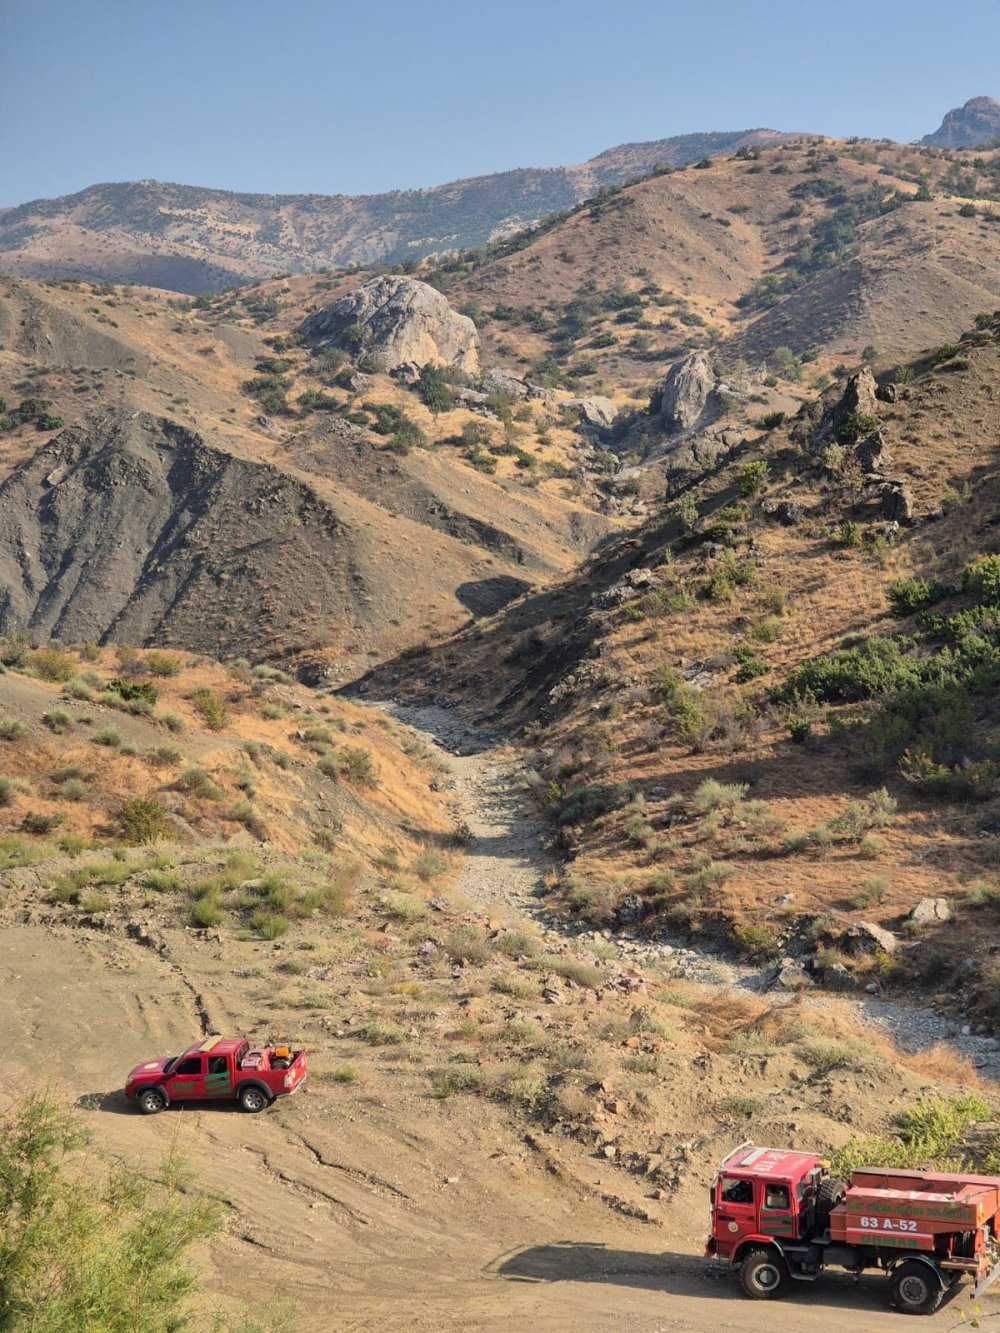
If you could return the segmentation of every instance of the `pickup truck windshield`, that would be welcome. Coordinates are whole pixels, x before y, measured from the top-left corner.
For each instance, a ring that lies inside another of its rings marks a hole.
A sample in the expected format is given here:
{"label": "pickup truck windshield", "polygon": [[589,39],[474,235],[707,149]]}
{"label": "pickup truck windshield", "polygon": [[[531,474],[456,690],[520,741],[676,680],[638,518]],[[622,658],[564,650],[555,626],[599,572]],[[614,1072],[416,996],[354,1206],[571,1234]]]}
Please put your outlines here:
{"label": "pickup truck windshield", "polygon": [[164,1074],[169,1074],[177,1063],[180,1058],[179,1056],[177,1057],[170,1057],[165,1063],[163,1070]]}

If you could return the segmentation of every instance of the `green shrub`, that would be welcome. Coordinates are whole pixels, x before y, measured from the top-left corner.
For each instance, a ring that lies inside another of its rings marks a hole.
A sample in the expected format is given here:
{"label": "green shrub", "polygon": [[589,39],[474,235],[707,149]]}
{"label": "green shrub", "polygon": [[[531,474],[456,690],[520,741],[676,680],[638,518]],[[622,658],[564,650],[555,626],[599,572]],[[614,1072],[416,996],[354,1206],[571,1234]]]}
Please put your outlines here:
{"label": "green shrub", "polygon": [[61,813],[44,814],[30,810],[21,820],[19,827],[22,832],[37,836],[43,836],[50,833],[64,822],[65,816]]}
{"label": "green shrub", "polygon": [[974,599],[977,604],[992,607],[1000,606],[1000,555],[983,554],[976,557],[968,563],[963,571],[962,580],[963,590]]}
{"label": "green shrub", "polygon": [[171,677],[177,675],[181,668],[180,659],[158,651],[152,651],[147,654],[144,660],[144,666],[149,674],[159,677]]}
{"label": "green shrub", "polygon": [[62,683],[71,679],[76,673],[76,662],[72,657],[53,648],[44,648],[30,654],[27,664],[30,670],[42,680]]}
{"label": "green shrub", "polygon": [[92,743],[111,748],[120,748],[123,741],[121,734],[114,727],[106,727],[95,733],[91,738]]}
{"label": "green shrub", "polygon": [[428,881],[439,876],[448,868],[449,862],[447,857],[432,848],[423,848],[412,861],[412,870],[421,880]]}
{"label": "green shrub", "polygon": [[88,787],[84,781],[77,779],[69,779],[58,785],[56,792],[59,799],[75,802],[83,800],[88,795]]}
{"label": "green shrub", "polygon": [[0,718],[0,740],[5,741],[14,741],[22,739],[27,734],[25,726],[19,720],[8,717]]}
{"label": "green shrub", "polygon": [[211,689],[201,688],[191,695],[191,703],[210,731],[218,731],[222,729],[229,723],[229,711],[226,705]]}
{"label": "green shrub", "polygon": [[785,687],[779,693],[781,697],[790,698],[801,695],[811,695],[820,702],[854,702],[886,695],[918,681],[919,669],[914,662],[903,654],[898,643],[893,639],[872,637],[857,647],[828,656],[809,659],[791,674]]}
{"label": "green shrub", "polygon": [[713,779],[705,779],[698,785],[691,799],[691,808],[694,813],[704,814],[722,807],[734,807],[744,800],[750,788],[745,784],[723,784]]}
{"label": "green shrub", "polygon": [[897,580],[890,584],[888,593],[893,615],[901,618],[909,616],[933,604],[949,594],[950,590],[939,582],[926,579],[905,578]]}
{"label": "green shrub", "polygon": [[196,766],[191,766],[182,771],[174,783],[175,788],[189,793],[198,798],[208,800],[221,800],[221,792],[204,770]]}
{"label": "green shrub", "polygon": [[474,964],[484,963],[490,955],[489,944],[481,929],[472,925],[464,925],[455,928],[448,936],[444,946],[446,954],[454,961],[462,960]]}
{"label": "green shrub", "polygon": [[224,912],[217,897],[210,895],[206,895],[195,900],[191,905],[188,915],[189,924],[197,928],[208,929],[220,925],[224,919]]}
{"label": "green shrub", "polygon": [[166,816],[166,812],[159,802],[151,798],[134,798],[123,803],[119,816],[119,824],[124,840],[134,844],[149,844],[170,833],[170,825]]}
{"label": "green shrub", "polygon": [[251,920],[251,928],[265,940],[274,940],[287,933],[289,926],[288,919],[282,916],[261,911],[253,913]]}
{"label": "green shrub", "polygon": [[340,762],[343,775],[349,780],[367,786],[374,786],[378,784],[375,775],[370,752],[362,747],[344,747],[337,752],[337,757]]}
{"label": "green shrub", "polygon": [[197,1292],[197,1281],[185,1261],[186,1250],[218,1233],[222,1221],[218,1203],[186,1192],[183,1165],[176,1156],[165,1157],[158,1172],[131,1172],[122,1164],[108,1165],[88,1147],[79,1114],[65,1110],[47,1093],[28,1092],[6,1107],[0,1138],[0,1263],[3,1318],[7,1327],[46,1333],[85,1333],[137,1328],[139,1320],[145,1333],[167,1333],[190,1323],[187,1299]]}
{"label": "green shrub", "polygon": [[769,474],[769,467],[767,462],[763,460],[757,460],[746,463],[740,470],[738,476],[739,495],[744,498],[752,498],[758,495],[766,484]]}
{"label": "green shrub", "polygon": [[734,924],[731,932],[734,945],[742,957],[752,961],[765,961],[775,958],[779,952],[780,938],[775,928],[768,924]]}
{"label": "green shrub", "polygon": [[50,730],[61,735],[73,725],[73,717],[60,710],[54,710],[43,714],[40,721]]}

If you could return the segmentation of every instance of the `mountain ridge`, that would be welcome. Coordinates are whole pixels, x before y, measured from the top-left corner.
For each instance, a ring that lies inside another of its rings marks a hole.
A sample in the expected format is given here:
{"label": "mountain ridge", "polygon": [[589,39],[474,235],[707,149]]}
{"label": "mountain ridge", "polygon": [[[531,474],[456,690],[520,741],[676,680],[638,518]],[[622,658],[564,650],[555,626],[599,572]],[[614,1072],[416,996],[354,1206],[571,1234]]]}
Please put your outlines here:
{"label": "mountain ridge", "polygon": [[0,273],[46,280],[71,274],[89,279],[154,285],[192,294],[289,272],[307,272],[342,266],[415,261],[434,254],[479,246],[516,231],[659,165],[672,168],[730,152],[799,137],[776,131],[757,129],[698,133],[610,147],[586,162],[567,166],[528,168],[465,178],[422,189],[391,191],[373,195],[263,194],[148,180],[99,183],[67,196],[29,201],[0,211]]}

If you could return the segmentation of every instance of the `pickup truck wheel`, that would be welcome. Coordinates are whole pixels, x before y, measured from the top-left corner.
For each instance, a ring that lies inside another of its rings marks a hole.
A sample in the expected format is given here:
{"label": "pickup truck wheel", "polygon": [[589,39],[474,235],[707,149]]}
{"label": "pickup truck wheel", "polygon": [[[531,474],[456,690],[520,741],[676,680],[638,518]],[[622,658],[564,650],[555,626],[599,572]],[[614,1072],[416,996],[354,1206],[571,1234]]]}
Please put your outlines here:
{"label": "pickup truck wheel", "polygon": [[239,1095],[239,1102],[242,1109],[249,1113],[258,1113],[264,1110],[268,1104],[268,1098],[259,1087],[251,1086],[242,1089]]}
{"label": "pickup truck wheel", "polygon": [[783,1260],[774,1250],[763,1248],[756,1248],[748,1251],[741,1263],[739,1277],[743,1292],[752,1299],[765,1300],[777,1298],[784,1294],[789,1282],[788,1272]]}
{"label": "pickup truck wheel", "polygon": [[165,1109],[167,1105],[167,1099],[165,1094],[162,1090],[155,1088],[150,1088],[143,1091],[138,1098],[138,1105],[141,1112],[147,1115],[157,1114]]}
{"label": "pickup truck wheel", "polygon": [[907,1261],[898,1265],[889,1276],[889,1294],[892,1304],[902,1312],[921,1315],[933,1313],[940,1305],[943,1295],[942,1287],[935,1274],[927,1264],[919,1261]]}

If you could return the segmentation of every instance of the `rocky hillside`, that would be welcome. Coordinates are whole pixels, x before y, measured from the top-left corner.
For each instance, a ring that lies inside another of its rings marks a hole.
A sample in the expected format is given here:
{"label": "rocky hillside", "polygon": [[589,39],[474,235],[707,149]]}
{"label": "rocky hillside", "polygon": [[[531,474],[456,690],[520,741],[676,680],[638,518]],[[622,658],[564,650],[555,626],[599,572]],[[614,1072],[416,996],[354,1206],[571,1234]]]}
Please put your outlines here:
{"label": "rocky hillside", "polygon": [[769,130],[693,134],[612,148],[585,163],[568,167],[516,170],[415,191],[398,191],[376,196],[268,195],[243,194],[151,181],[95,185],[77,194],[0,210],[0,273],[37,278],[73,275],[93,280],[139,283],[194,294],[222,289],[230,284],[290,272],[308,272],[340,266],[417,261],[430,254],[486,244],[633,176],[645,174],[656,166],[673,167],[787,137]]}
{"label": "rocky hillside", "polygon": [[987,141],[1000,138],[1000,102],[988,96],[979,96],[969,100],[962,107],[953,109],[946,114],[940,127],[933,133],[923,137],[921,144],[944,148],[971,148]]}
{"label": "rocky hillside", "polygon": [[[412,279],[396,279],[399,308],[383,309],[355,360],[303,322],[302,306],[260,325],[255,293],[230,307],[191,309],[152,291],[11,284],[0,295],[2,472],[0,514],[3,627],[37,637],[155,644],[228,655],[280,656],[350,675],[383,655],[453,628],[570,567],[614,528],[616,519],[597,514],[599,470],[577,474],[568,462],[597,455],[596,435],[584,436],[573,396],[547,392],[516,409],[474,386],[475,330],[439,293]],[[391,349],[402,355],[411,386],[385,373]]]}
{"label": "rocky hillside", "polygon": [[[567,913],[675,939],[714,937],[751,959],[790,957],[787,985],[932,986],[990,1025],[1000,1023],[989,951],[1000,893],[995,883],[1000,789],[995,711],[998,477],[992,443],[1000,434],[995,387],[1000,368],[1000,322],[985,312],[965,338],[878,373],[859,372],[788,421],[770,420],[728,456],[717,452],[680,476],[675,499],[655,520],[592,561],[581,579],[518,602],[480,630],[476,643],[460,637],[420,663],[392,663],[378,679],[381,690],[421,687],[415,669],[481,697],[484,661],[510,664],[493,678],[495,716],[516,719],[537,739],[537,791],[567,862],[552,897]],[[664,450],[689,450],[690,441],[675,438]]]}

